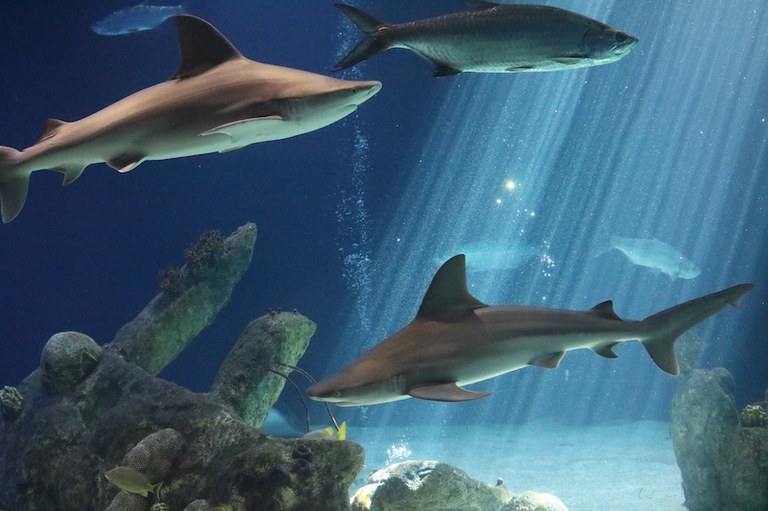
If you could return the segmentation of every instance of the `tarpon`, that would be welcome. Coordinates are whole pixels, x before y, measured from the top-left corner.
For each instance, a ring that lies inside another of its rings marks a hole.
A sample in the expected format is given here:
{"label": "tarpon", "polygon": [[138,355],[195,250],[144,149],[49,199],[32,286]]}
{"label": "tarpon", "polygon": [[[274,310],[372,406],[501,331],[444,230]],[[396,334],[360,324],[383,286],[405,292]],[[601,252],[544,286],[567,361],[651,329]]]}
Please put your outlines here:
{"label": "tarpon", "polygon": [[[466,266],[468,271],[484,272],[489,271],[504,271],[517,269],[530,259],[543,253],[542,249],[528,244],[522,240],[512,240],[504,242],[493,243],[487,242],[472,242],[460,246],[460,250],[450,252],[454,254],[458,251],[466,255]],[[435,260],[438,265],[443,263],[447,258],[443,257]]]}
{"label": "tarpon", "polygon": [[89,164],[104,162],[121,172],[130,171],[142,162],[239,149],[253,143],[283,139],[322,128],[347,116],[381,89],[379,81],[347,81],[295,69],[255,62],[242,56],[234,46],[210,24],[194,16],[183,15],[174,17],[180,51],[180,66],[171,79],[133,94],[83,119],[70,123],[49,119],[43,136],[36,144],[22,151],[0,146],[0,193],[3,221],[7,223],[15,218],[25,203],[31,172],[51,168],[64,174],[64,185],[77,179]]}
{"label": "tarpon", "polygon": [[626,256],[629,261],[636,265],[646,267],[658,272],[664,273],[673,279],[679,278],[692,279],[702,274],[700,268],[675,248],[657,239],[651,239],[629,238],[614,236],[611,239],[611,248],[618,250]]}
{"label": "tarpon", "polygon": [[405,48],[433,63],[435,67],[433,75],[439,77],[465,72],[489,72],[493,73],[553,71],[600,65],[617,61],[627,55],[637,44],[636,38],[591,18],[559,8],[543,5],[499,4],[486,1],[466,0],[470,10],[401,24],[387,24],[354,7],[339,3],[335,5],[363,31],[366,37],[335,66],[334,70],[343,70],[389,48]]}
{"label": "tarpon", "polygon": [[151,5],[143,3],[116,11],[92,24],[91,27],[94,32],[100,35],[111,36],[129,34],[141,31],[154,29],[167,19],[185,13],[185,5]]}
{"label": "tarpon", "polygon": [[752,288],[752,284],[742,284],[674,306],[640,321],[624,320],[617,316],[610,301],[601,303],[586,311],[580,311],[514,306],[487,306],[468,293],[464,254],[450,259],[439,269],[428,288],[415,319],[335,375],[316,383],[307,390],[312,399],[348,406],[384,403],[413,397],[438,401],[465,401],[484,397],[490,393],[465,390],[461,385],[482,381],[531,365],[554,369],[567,351],[587,347],[603,357],[615,358],[614,347],[624,341],[639,340],[659,368],[673,375],[679,373],[673,343],[680,334],[729,305],[736,306],[740,298]]}

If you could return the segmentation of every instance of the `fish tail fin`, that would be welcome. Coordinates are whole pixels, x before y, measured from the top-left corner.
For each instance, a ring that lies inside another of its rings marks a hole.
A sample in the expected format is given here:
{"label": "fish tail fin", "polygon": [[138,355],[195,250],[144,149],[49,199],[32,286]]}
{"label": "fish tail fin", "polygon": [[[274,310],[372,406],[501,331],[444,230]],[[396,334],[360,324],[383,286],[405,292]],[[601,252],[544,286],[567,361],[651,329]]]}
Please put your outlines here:
{"label": "fish tail fin", "polygon": [[341,3],[335,3],[336,7],[340,10],[365,34],[365,38],[361,41],[340,61],[334,66],[333,71],[339,71],[353,66],[389,48],[390,44],[376,36],[376,30],[386,24],[357,8]]}
{"label": "fish tail fin", "polygon": [[339,427],[339,429],[337,433],[337,440],[342,441],[346,440],[347,432],[347,426],[346,421],[343,421]]}
{"label": "fish tail fin", "polygon": [[679,368],[674,349],[674,342],[682,333],[723,309],[726,305],[737,306],[741,297],[753,288],[753,284],[740,284],[721,291],[700,297],[664,310],[647,318],[641,322],[648,330],[648,336],[641,341],[649,354],[658,367],[669,374],[675,375],[679,373]]}
{"label": "fish tail fin", "polygon": [[0,146],[0,199],[2,218],[3,223],[7,223],[13,220],[24,206],[28,191],[30,173],[17,170],[21,160],[21,152],[10,147]]}

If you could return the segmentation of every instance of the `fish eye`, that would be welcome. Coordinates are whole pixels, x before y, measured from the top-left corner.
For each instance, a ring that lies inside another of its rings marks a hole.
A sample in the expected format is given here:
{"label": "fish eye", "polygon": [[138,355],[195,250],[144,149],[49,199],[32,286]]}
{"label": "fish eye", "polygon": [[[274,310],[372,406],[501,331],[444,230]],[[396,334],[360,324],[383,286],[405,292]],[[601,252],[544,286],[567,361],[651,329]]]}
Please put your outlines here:
{"label": "fish eye", "polygon": [[334,397],[338,397],[336,398],[342,397],[342,393],[341,391],[338,391],[334,392]]}

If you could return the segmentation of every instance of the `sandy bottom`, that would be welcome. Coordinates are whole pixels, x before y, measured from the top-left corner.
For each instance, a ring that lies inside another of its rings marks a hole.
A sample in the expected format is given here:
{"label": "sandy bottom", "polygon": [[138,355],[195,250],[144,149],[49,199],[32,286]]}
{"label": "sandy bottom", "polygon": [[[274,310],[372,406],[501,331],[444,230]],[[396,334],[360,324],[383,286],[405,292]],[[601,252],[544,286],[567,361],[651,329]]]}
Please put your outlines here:
{"label": "sandy bottom", "polygon": [[684,511],[681,477],[673,452],[668,423],[646,421],[606,426],[586,426],[571,427],[547,423],[531,423],[523,425],[409,427],[405,428],[389,427],[354,428],[349,431],[349,439],[362,444],[366,452],[366,467],[352,489],[363,485],[367,476],[374,470],[395,462],[406,460],[437,460],[457,466],[476,479],[494,484],[500,477],[512,492],[534,491],[550,493],[559,497],[571,511]]}

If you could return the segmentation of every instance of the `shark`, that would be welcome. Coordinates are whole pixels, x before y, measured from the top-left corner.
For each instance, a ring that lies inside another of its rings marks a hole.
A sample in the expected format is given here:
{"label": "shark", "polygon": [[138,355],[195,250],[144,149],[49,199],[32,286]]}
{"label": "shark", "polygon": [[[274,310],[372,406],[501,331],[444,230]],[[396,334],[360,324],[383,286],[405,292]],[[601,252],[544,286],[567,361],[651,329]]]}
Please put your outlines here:
{"label": "shark", "polygon": [[639,42],[637,38],[598,21],[574,12],[546,5],[502,4],[488,1],[466,0],[469,10],[426,19],[397,24],[385,23],[357,8],[337,2],[337,6],[366,36],[334,67],[336,71],[351,67],[389,48],[404,48],[433,63],[435,77],[443,77],[464,72],[507,73],[554,71],[601,65],[615,62],[629,54]]}
{"label": "shark", "polygon": [[607,358],[617,358],[613,349],[622,342],[639,339],[659,369],[673,375],[678,374],[679,368],[674,351],[674,341],[685,331],[729,305],[736,306],[742,296],[753,288],[752,284],[740,284],[672,307],[640,320],[623,320],[615,313],[611,301],[605,301],[586,311],[514,306],[488,306],[472,296],[467,289],[465,255],[459,254],[446,261],[436,273],[427,290],[415,319],[337,373],[312,385],[307,391],[310,398],[343,406],[371,405],[411,398],[449,402],[467,401],[485,397],[491,393],[464,389],[464,385],[482,381],[529,366],[556,368],[567,351],[585,348]]}
{"label": "shark", "polygon": [[323,128],[349,115],[381,89],[380,81],[349,81],[296,69],[257,62],[246,58],[214,27],[202,19],[189,15],[174,16],[180,55],[180,64],[175,74],[168,80],[132,94],[78,121],[69,122],[53,119],[47,121],[43,135],[37,143],[23,150],[0,146],[0,196],[3,223],[8,223],[18,215],[26,201],[30,177],[34,171],[51,169],[63,173],[65,186],[78,179],[87,165],[104,162],[120,172],[128,172],[143,162],[236,150],[254,143],[284,139]]}

